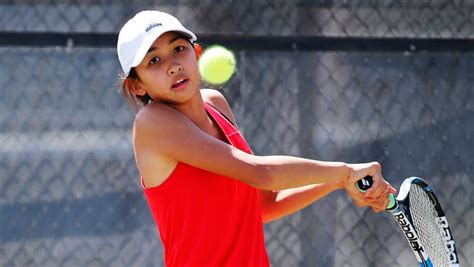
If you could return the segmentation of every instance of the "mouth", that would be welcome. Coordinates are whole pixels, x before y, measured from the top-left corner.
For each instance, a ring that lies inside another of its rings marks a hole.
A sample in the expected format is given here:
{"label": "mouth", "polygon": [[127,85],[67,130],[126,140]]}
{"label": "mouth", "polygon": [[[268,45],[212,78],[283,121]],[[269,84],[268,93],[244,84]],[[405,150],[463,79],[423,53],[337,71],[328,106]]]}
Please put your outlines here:
{"label": "mouth", "polygon": [[175,90],[177,90],[181,89],[187,84],[189,80],[184,78],[177,81],[177,82],[173,84],[171,88]]}

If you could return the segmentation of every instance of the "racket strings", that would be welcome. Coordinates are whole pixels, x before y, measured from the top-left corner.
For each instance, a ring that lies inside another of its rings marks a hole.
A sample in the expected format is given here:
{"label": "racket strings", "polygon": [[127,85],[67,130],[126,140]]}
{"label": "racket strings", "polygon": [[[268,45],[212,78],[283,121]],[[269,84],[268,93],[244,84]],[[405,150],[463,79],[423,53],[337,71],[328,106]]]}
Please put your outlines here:
{"label": "racket strings", "polygon": [[410,190],[410,212],[412,216],[413,223],[422,244],[435,267],[442,266],[449,266],[450,264],[448,260],[447,252],[442,235],[441,234],[440,229],[436,221],[437,215],[432,199],[428,195],[421,187],[415,184],[412,184]]}

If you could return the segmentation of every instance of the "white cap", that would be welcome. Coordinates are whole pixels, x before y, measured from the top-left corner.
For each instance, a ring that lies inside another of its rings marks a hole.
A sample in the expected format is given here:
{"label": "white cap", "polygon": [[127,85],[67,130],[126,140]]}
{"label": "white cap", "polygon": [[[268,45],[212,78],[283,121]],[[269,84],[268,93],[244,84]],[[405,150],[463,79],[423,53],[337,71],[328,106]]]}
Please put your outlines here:
{"label": "white cap", "polygon": [[179,21],[179,20],[170,14],[158,11],[146,10],[138,13],[123,26],[119,33],[117,45],[117,51],[119,60],[123,71],[126,76],[128,76],[131,69],[139,65],[145,56],[151,46],[158,37],[167,32],[174,31],[182,33],[188,37],[191,42],[197,41],[196,35],[184,27]]}

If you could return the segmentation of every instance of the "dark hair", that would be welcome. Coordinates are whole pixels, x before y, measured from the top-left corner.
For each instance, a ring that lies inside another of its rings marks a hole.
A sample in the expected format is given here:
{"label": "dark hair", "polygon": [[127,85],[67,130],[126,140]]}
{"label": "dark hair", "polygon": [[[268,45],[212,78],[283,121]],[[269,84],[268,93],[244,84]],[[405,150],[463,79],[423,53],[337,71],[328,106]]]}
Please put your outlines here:
{"label": "dark hair", "polygon": [[124,76],[124,74],[121,78],[121,81],[120,92],[124,98],[136,113],[141,107],[142,107],[148,104],[152,100],[150,96],[146,94],[142,96],[138,95],[135,95],[127,86],[126,80],[129,79],[138,80],[139,78],[135,68],[132,68],[130,71],[128,76]]}

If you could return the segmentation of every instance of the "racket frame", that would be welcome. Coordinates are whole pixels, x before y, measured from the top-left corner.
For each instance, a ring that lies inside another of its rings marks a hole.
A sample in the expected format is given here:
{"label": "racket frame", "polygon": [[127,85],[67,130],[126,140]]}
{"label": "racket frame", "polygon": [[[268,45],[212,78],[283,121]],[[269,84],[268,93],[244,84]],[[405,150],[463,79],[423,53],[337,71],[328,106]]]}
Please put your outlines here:
{"label": "racket frame", "polygon": [[[437,215],[436,221],[444,242],[450,267],[459,267],[459,259],[451,230],[444,212],[438,200],[431,187],[420,177],[409,177],[404,180],[402,184],[398,195],[392,205],[389,205],[386,210],[392,215],[404,234],[417,260],[422,267],[432,267],[433,265],[423,245],[413,224],[413,219],[410,210],[410,191],[411,185],[415,184],[421,187],[431,200]],[[373,184],[372,177],[368,176],[358,181],[357,185],[360,191],[364,192]]]}

